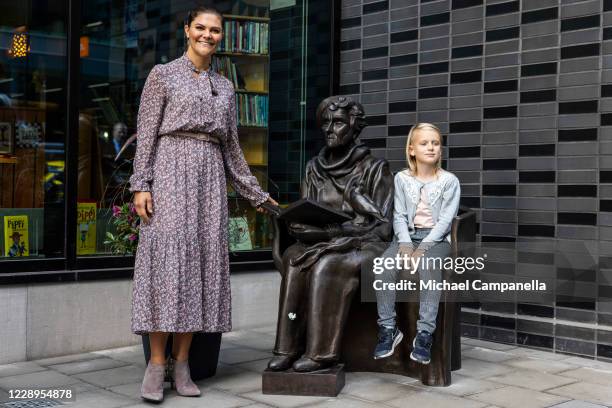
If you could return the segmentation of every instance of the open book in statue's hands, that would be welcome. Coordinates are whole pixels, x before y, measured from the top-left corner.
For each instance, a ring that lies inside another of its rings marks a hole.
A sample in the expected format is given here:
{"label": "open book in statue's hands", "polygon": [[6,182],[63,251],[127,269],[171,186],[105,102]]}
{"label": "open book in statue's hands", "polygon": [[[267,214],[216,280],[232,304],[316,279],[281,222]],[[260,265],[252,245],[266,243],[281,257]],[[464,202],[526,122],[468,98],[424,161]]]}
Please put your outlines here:
{"label": "open book in statue's hands", "polygon": [[341,211],[311,199],[301,199],[282,209],[269,203],[262,204],[271,214],[285,221],[314,226],[324,226],[330,224],[340,224],[347,221],[351,221],[352,217]]}

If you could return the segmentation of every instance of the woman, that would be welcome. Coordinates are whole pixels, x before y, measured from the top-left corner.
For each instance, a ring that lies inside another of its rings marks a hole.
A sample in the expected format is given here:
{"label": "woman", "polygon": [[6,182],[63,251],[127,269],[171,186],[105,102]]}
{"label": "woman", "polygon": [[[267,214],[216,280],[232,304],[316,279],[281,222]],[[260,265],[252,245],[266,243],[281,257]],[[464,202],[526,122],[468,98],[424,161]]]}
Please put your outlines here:
{"label": "woman", "polygon": [[[409,168],[396,174],[395,178],[393,227],[394,231],[394,239],[382,258],[412,258],[415,262],[420,257],[419,275],[420,281],[441,280],[441,270],[425,266],[430,264],[427,259],[445,258],[451,254],[450,233],[452,222],[458,211],[460,199],[460,183],[455,175],[441,168],[442,134],[435,125],[427,123],[418,123],[411,128],[406,142],[406,158]],[[410,355],[411,359],[422,364],[429,364],[431,357],[431,347],[441,292],[433,290],[421,290],[419,300],[419,318],[416,324],[417,333],[413,341],[413,350]],[[401,342],[403,335],[396,325],[395,300],[395,290],[376,291],[378,309],[379,339],[374,352],[374,359],[386,358],[392,355],[396,346]],[[397,279],[397,269],[391,268],[386,270],[380,276],[383,283],[394,283]]]}
{"label": "woman", "polygon": [[164,65],[156,65],[149,74],[142,93],[137,125],[138,143],[130,189],[135,193],[134,204],[142,222],[135,266],[133,293],[132,329],[135,334],[149,333],[152,356],[145,373],[141,390],[142,399],[162,402],[165,365],[165,345],[170,333],[174,333],[170,370],[178,394],[186,396],[200,396],[199,388],[191,381],[187,360],[193,332],[226,332],[231,330],[231,309],[228,255],[228,217],[226,183],[226,173],[236,190],[261,212],[266,212],[261,206],[265,201],[278,205],[258,184],[256,178],[252,176],[238,142],[235,97],[232,83],[211,70],[211,58],[223,37],[223,18],[215,8],[200,7],[189,12],[185,32],[189,48],[183,56]]}

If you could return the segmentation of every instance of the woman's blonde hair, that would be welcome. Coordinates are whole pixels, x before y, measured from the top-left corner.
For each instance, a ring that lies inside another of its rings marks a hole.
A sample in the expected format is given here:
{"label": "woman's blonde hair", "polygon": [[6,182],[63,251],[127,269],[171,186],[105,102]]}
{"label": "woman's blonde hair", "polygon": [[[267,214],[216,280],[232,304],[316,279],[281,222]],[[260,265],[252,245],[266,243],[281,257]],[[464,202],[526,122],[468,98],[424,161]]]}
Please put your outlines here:
{"label": "woman's blonde hair", "polygon": [[[409,169],[412,174],[417,174],[417,163],[415,157],[410,156],[409,147],[411,144],[414,133],[416,130],[425,129],[430,129],[435,131],[439,135],[440,139],[440,143],[442,144],[442,136],[441,132],[438,127],[430,123],[416,123],[410,130],[407,138],[406,147],[406,158]],[[436,170],[441,168],[441,157],[436,163]]]}

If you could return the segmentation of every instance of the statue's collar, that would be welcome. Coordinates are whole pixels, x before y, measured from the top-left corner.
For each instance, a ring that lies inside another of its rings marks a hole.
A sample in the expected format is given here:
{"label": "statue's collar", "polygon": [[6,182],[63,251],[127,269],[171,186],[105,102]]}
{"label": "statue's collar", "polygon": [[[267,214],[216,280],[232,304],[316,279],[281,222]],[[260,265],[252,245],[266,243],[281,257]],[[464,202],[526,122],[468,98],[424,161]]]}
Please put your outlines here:
{"label": "statue's collar", "polygon": [[341,159],[329,164],[326,157],[330,149],[326,145],[320,152],[316,159],[316,162],[320,169],[335,176],[340,176],[351,172],[355,165],[362,159],[370,153],[370,149],[362,142],[351,147]]}

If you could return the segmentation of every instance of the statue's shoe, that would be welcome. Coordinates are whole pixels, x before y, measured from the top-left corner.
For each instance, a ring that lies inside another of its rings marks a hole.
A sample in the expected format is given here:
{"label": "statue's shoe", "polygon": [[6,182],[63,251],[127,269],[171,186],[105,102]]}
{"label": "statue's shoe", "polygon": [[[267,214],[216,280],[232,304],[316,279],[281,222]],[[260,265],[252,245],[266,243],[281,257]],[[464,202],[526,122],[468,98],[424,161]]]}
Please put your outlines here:
{"label": "statue's shoe", "polygon": [[335,364],[333,361],[321,361],[321,362],[313,360],[307,357],[302,357],[293,364],[294,371],[299,372],[308,372],[315,371],[327,368]]}
{"label": "statue's shoe", "polygon": [[279,355],[273,357],[268,364],[268,368],[274,371],[284,371],[290,368],[295,361],[299,357],[291,355]]}

